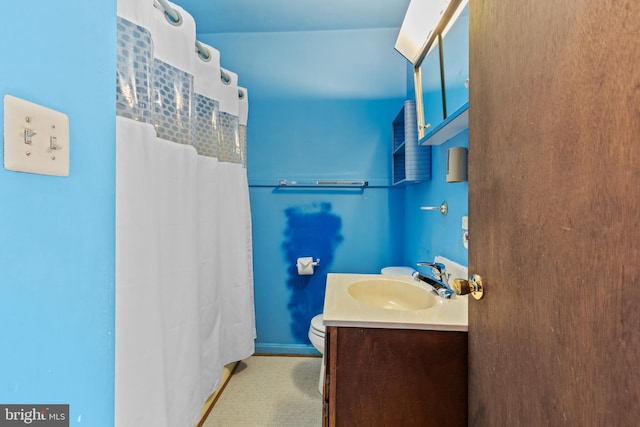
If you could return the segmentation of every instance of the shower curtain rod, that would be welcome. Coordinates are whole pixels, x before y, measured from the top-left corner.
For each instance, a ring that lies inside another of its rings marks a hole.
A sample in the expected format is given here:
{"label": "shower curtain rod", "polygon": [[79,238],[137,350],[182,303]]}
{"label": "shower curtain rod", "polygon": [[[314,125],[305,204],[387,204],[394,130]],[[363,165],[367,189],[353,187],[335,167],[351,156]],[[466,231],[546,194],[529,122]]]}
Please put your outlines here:
{"label": "shower curtain rod", "polygon": [[[182,19],[179,13],[165,0],[153,0],[161,6],[171,23],[175,25],[179,25]],[[195,41],[196,51],[201,59],[204,61],[208,61],[211,57],[211,53],[201,42],[196,39]],[[224,70],[220,69],[221,80],[226,84],[229,84],[231,81],[231,77]],[[239,90],[238,95],[240,99],[244,98],[244,93]]]}
{"label": "shower curtain rod", "polygon": [[181,18],[179,14],[176,10],[172,8],[166,0],[155,0],[163,9],[168,16],[176,23],[181,21]]}

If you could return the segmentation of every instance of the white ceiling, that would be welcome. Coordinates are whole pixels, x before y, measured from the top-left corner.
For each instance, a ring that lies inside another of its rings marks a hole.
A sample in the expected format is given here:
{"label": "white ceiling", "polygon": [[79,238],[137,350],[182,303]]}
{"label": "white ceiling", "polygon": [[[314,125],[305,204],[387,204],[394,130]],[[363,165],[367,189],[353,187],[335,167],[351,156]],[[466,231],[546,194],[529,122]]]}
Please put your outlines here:
{"label": "white ceiling", "polygon": [[172,2],[182,7],[194,17],[198,34],[215,33],[285,32],[390,28],[400,28],[409,0],[172,0]]}

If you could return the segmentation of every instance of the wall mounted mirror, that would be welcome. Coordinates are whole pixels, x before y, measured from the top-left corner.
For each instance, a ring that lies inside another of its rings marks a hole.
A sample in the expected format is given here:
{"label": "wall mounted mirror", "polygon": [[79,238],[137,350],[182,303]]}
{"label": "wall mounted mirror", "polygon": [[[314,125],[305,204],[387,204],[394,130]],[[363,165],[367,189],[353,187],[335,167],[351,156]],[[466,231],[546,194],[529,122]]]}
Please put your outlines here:
{"label": "wall mounted mirror", "polygon": [[453,115],[456,111],[468,102],[469,96],[468,86],[469,82],[469,5],[460,4],[460,13],[451,20],[443,32],[442,37],[443,67],[445,72],[444,85],[444,92],[446,103],[446,118]]}
{"label": "wall mounted mirror", "polygon": [[[455,52],[451,50],[452,46],[468,45],[468,43],[459,43],[455,40],[468,36],[468,0],[452,0],[434,30],[430,32],[414,65],[414,79],[419,139],[423,139],[430,131],[447,118],[448,114],[460,107],[460,99],[465,98],[466,93],[461,96],[460,84],[465,91],[468,86],[468,47],[466,52]],[[445,70],[452,70],[454,74],[449,83],[445,82],[445,72],[448,77],[452,74]],[[452,102],[447,102],[448,95]]]}
{"label": "wall mounted mirror", "polygon": [[414,68],[414,78],[419,139],[421,139],[434,127],[446,117],[446,106],[444,88],[444,73],[442,57],[442,44],[439,34],[435,39],[426,55]]}

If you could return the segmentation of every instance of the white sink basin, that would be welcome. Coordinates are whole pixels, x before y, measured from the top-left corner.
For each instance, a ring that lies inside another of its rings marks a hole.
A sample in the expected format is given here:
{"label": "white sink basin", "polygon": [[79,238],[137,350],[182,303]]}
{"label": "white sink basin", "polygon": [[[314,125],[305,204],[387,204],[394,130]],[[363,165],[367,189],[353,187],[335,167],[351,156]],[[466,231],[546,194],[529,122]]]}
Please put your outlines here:
{"label": "white sink basin", "polygon": [[348,292],[351,297],[364,304],[375,307],[389,310],[404,311],[413,311],[426,309],[432,307],[436,302],[436,296],[426,288],[422,288],[412,284],[400,281],[389,279],[368,279],[354,282],[348,286]]}
{"label": "white sink basin", "polygon": [[[407,276],[394,276],[375,274],[328,273],[327,280],[323,316],[325,326],[371,328],[389,328],[423,330],[458,331],[468,331],[467,296],[455,296],[450,299],[443,299],[432,293],[429,289]],[[458,273],[453,270],[456,277],[466,278],[466,274]]]}

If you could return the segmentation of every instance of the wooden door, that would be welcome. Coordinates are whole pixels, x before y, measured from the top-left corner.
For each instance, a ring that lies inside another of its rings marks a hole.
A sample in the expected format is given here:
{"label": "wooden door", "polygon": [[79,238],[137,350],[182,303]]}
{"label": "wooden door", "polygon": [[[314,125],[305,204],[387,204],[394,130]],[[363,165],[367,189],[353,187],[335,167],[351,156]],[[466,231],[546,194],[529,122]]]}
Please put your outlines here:
{"label": "wooden door", "polygon": [[482,275],[486,289],[484,300],[469,303],[469,421],[471,426],[638,426],[640,419],[640,0],[518,0],[470,0],[470,77],[469,170],[470,272]]}

